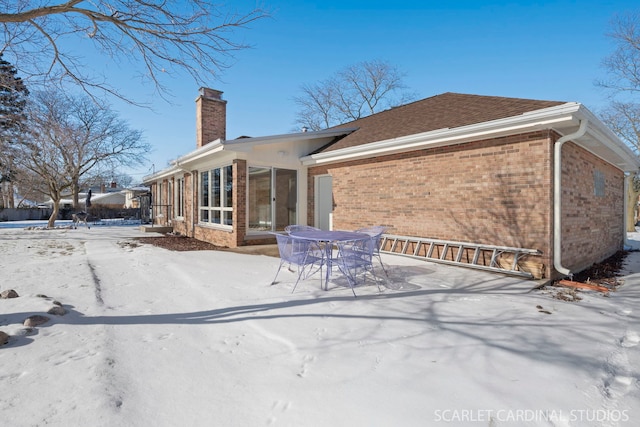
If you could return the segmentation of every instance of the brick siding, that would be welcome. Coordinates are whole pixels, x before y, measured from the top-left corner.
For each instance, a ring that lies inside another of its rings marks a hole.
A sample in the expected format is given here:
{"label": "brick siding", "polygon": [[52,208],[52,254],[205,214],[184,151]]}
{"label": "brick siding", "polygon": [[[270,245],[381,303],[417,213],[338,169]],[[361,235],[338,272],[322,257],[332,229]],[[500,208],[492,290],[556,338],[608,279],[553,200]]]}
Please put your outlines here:
{"label": "brick siding", "polygon": [[[568,143],[563,146],[562,209],[562,237],[563,265],[575,271],[580,271],[603,259],[607,258],[623,247],[625,231],[624,224],[624,173],[608,163],[572,143]],[[604,180],[604,196],[597,196],[594,191],[594,175],[597,171]]]}
{"label": "brick siding", "polygon": [[[334,229],[353,229],[370,225],[389,226],[388,233],[411,236],[538,249],[542,251],[541,261],[546,265],[546,278],[552,274],[553,257],[553,144],[559,135],[547,130],[542,131],[413,152],[310,168],[308,184],[309,203],[308,223],[314,224],[314,176],[326,174],[332,175],[334,203],[333,224]],[[565,167],[563,186],[566,194],[563,213],[565,217],[580,217],[563,223],[566,238],[563,244],[563,254],[567,268],[582,267],[604,258],[620,245],[622,173],[569,142],[562,151],[570,153],[562,160]],[[605,206],[596,206],[593,200],[592,175],[595,166],[606,174],[607,192]],[[604,234],[594,242],[595,228]],[[609,219],[610,226],[604,225],[605,218]],[[605,246],[596,245],[604,239]]]}

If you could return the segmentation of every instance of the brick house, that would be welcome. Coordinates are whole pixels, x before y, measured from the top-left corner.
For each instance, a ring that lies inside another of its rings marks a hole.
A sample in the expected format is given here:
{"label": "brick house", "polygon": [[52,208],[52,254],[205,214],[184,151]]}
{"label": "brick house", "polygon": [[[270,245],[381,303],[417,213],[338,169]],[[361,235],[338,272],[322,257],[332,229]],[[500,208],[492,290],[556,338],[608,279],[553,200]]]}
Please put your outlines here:
{"label": "brick house", "polygon": [[580,103],[535,100],[446,93],[421,100],[336,127],[320,131],[226,140],[226,102],[218,91],[202,87],[197,102],[197,149],[175,160],[170,167],[145,178],[145,184],[152,188],[154,205],[166,209],[155,221],[187,236],[230,247],[273,242],[267,232],[281,230],[290,223],[308,224],[327,229],[354,229],[369,225],[385,225],[391,234],[539,249],[546,277],[555,277],[582,270],[622,249],[625,237],[625,177],[640,168],[640,160],[598,119]]}

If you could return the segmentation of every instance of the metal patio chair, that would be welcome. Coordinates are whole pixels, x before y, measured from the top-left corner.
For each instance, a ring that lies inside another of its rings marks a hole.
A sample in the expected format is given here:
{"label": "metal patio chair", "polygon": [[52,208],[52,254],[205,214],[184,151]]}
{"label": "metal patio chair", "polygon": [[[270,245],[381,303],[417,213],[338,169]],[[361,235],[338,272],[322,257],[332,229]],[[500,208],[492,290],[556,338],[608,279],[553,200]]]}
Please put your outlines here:
{"label": "metal patio chair", "polygon": [[347,279],[354,296],[357,296],[355,292],[354,287],[358,285],[358,276],[363,276],[363,283],[366,283],[366,274],[371,273],[380,292],[381,290],[378,278],[373,267],[373,261],[376,243],[375,239],[368,237],[360,239],[347,241],[340,241],[336,243],[338,250],[338,254],[336,258],[332,260],[333,265],[337,267]]}
{"label": "metal patio chair", "polygon": [[277,272],[272,282],[272,286],[275,282],[281,269],[284,264],[288,263],[290,267],[295,265],[298,273],[297,279],[293,288],[292,293],[294,292],[300,279],[306,279],[319,270],[320,274],[321,289],[322,287],[322,268],[325,261],[323,251],[316,242],[311,241],[285,234],[273,233],[276,238],[281,261]]}
{"label": "metal patio chair", "polygon": [[388,277],[388,274],[385,268],[381,258],[380,251],[380,247],[382,238],[382,234],[386,231],[387,228],[383,226],[373,226],[369,227],[366,227],[355,230],[355,231],[367,234],[371,236],[375,240],[374,255],[378,259],[381,266],[386,276]]}

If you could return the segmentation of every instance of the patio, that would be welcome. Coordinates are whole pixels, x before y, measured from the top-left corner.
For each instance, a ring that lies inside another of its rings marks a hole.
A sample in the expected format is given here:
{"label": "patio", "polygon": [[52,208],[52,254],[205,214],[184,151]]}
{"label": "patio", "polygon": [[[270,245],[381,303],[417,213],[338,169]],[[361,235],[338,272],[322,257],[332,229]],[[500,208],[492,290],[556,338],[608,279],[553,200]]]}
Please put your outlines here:
{"label": "patio", "polygon": [[[338,284],[323,292],[316,277],[300,283],[292,295],[296,275],[284,269],[278,285],[269,285],[280,261],[275,257],[220,251],[168,251],[149,245],[132,245],[135,238],[149,235],[130,227],[93,227],[89,230],[0,230],[0,265],[21,297],[2,301],[1,327],[11,335],[10,343],[0,349],[4,417],[18,421],[17,427],[32,425],[212,425],[306,425],[311,418],[317,426],[369,425],[388,426],[419,426],[452,419],[463,411],[497,421],[497,413],[522,410],[568,418],[572,411],[598,411],[634,420],[640,417],[636,382],[640,359],[637,320],[640,263],[636,252],[628,262],[625,285],[608,297],[583,291],[581,302],[560,301],[547,292],[532,291],[535,281],[383,254],[384,265],[389,267],[390,285],[381,292],[373,285],[358,287],[355,299],[349,288]],[[68,312],[26,334],[22,321],[28,314],[45,314],[51,299],[59,300]],[[593,427],[603,423],[584,422],[578,424]]]}

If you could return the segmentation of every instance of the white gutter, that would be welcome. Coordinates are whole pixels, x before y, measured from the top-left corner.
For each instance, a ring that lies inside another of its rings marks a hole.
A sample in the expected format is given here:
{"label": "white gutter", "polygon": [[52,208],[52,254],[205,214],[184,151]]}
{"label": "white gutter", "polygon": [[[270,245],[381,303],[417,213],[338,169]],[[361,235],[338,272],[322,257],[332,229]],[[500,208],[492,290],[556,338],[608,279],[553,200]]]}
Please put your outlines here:
{"label": "white gutter", "polygon": [[561,213],[561,203],[562,199],[561,182],[562,175],[561,164],[561,150],[565,142],[582,137],[586,132],[589,123],[587,119],[581,119],[579,127],[577,131],[571,134],[565,135],[555,142],[554,151],[554,220],[553,232],[554,238],[553,255],[554,269],[565,276],[571,276],[571,271],[561,265],[562,257],[562,250],[561,246],[562,240]]}

